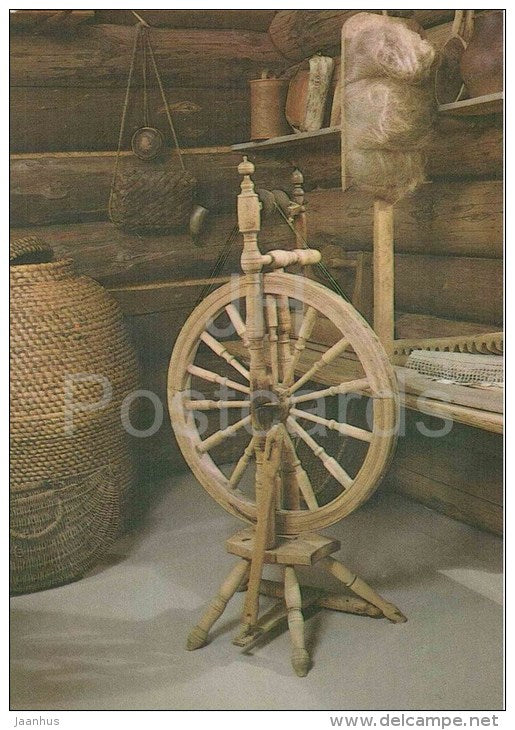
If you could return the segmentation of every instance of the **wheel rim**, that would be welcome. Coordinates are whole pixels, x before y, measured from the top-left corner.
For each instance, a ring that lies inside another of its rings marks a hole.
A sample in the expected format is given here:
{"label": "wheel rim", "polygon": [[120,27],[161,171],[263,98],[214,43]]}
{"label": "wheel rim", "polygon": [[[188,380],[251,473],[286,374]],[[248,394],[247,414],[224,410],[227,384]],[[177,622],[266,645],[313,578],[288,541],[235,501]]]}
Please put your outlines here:
{"label": "wheel rim", "polygon": [[[312,280],[286,273],[270,273],[263,276],[265,298],[288,297],[289,302],[300,302],[303,308],[301,322],[310,308],[322,317],[326,316],[343,339],[348,340],[363,370],[367,383],[367,393],[372,396],[373,421],[369,437],[362,429],[334,422],[319,424],[333,429],[343,425],[346,436],[367,440],[368,450],[357,473],[339,495],[326,504],[304,509],[278,509],[275,517],[279,534],[290,535],[325,527],[345,517],[367,499],[378,485],[387,468],[394,450],[399,410],[399,402],[395,377],[389,361],[374,332],[350,304]],[[256,522],[255,501],[231,486],[230,480],[210,456],[209,451],[231,435],[201,438],[194,415],[199,409],[192,406],[190,389],[193,375],[198,376],[198,366],[195,362],[201,341],[212,350],[215,343],[203,334],[210,325],[232,305],[245,296],[245,277],[236,277],[229,283],[219,288],[203,301],[190,316],[179,335],[170,361],[168,381],[169,411],[178,444],[188,464],[198,480],[213,498],[230,513],[248,522]],[[303,406],[308,400],[300,388],[310,381],[297,385],[302,378],[296,377],[288,407],[287,429],[311,449],[319,445],[309,434],[309,426],[313,425],[312,415],[306,415]],[[244,373],[246,367],[239,361],[230,363],[235,380],[229,380],[232,386],[236,385],[237,399],[248,403],[250,396]],[[225,429],[235,432],[250,426],[250,415],[242,410],[237,420]],[[238,461],[236,465],[246,469],[251,457],[250,446]],[[222,356],[218,351],[217,358],[222,362],[232,355],[226,352]],[[240,330],[243,323],[241,317],[235,328]],[[317,387],[309,389],[317,393],[325,389]],[[340,479],[344,476],[331,464]],[[202,401],[202,408],[213,401]],[[214,371],[207,371],[212,379]],[[324,365],[317,373],[323,373]]]}

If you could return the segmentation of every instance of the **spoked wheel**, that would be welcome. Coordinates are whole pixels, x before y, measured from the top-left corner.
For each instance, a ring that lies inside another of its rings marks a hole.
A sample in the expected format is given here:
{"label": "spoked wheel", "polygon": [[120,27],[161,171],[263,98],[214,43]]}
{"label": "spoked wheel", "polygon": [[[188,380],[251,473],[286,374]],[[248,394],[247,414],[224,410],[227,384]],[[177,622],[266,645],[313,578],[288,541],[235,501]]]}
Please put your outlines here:
{"label": "spoked wheel", "polygon": [[[395,445],[399,408],[397,385],[391,365],[375,333],[354,308],[336,294],[310,279],[287,273],[268,273],[263,276],[263,309],[266,326],[264,343],[271,394],[261,407],[268,407],[272,422],[283,422],[288,432],[283,458],[284,475],[296,481],[298,500],[283,491],[278,500],[276,518],[277,532],[287,536],[325,527],[345,517],[369,497],[387,469]],[[169,411],[177,440],[185,459],[200,483],[227,511],[251,523],[257,521],[253,474],[256,437],[251,424],[251,378],[247,364],[245,277],[241,275],[212,293],[192,312],[176,342],[169,367],[168,386]],[[348,401],[361,398],[367,405],[365,423],[350,423]],[[340,463],[333,457],[342,453],[342,438],[356,444],[357,464]],[[217,361],[212,370],[205,367],[207,353]],[[320,480],[320,466],[329,479]],[[337,359],[345,354],[345,366]],[[233,354],[237,339],[238,358]],[[306,341],[317,343],[305,349]]]}

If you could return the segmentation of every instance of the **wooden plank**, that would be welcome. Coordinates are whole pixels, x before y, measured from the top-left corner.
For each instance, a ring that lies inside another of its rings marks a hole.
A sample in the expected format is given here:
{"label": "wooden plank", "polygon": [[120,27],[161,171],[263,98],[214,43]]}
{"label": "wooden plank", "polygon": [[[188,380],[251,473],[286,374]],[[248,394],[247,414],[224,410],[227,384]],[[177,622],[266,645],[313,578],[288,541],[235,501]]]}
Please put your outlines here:
{"label": "wooden plank", "polygon": [[447,484],[466,493],[501,506],[503,502],[503,441],[502,436],[455,423],[450,431],[442,436],[442,419],[406,410],[402,432],[398,440],[394,464],[394,468],[406,468],[417,473],[429,475],[431,479]]}
{"label": "wooden plank", "polygon": [[499,113],[503,114],[504,96],[503,92],[496,92],[482,96],[463,100],[456,102],[440,105],[438,108],[439,113],[455,115],[486,115]]}
{"label": "wooden plank", "polygon": [[394,467],[386,478],[386,482],[396,490],[419,501],[436,510],[455,519],[492,532],[497,535],[503,535],[503,507],[474,496],[431,478],[430,474],[422,474],[406,468]]}
{"label": "wooden plank", "polygon": [[309,145],[313,141],[317,141],[325,137],[335,137],[340,134],[340,126],[334,127],[323,128],[316,131],[306,132],[299,132],[272,138],[266,140],[255,142],[249,141],[232,145],[231,149],[240,152],[246,151],[253,152],[258,152],[263,150],[274,149],[279,147],[283,148],[290,145]]}
{"label": "wooden plank", "polygon": [[[458,256],[501,258],[503,254],[503,182],[493,181],[445,182],[423,185],[417,192],[401,201],[395,207],[395,250],[399,253],[419,253]],[[306,194],[308,237],[311,246],[322,248],[330,244],[346,250],[372,250],[373,213],[372,198],[352,189],[342,192],[338,187],[327,190],[314,191]]]}
{"label": "wooden plank", "polygon": [[[134,39],[134,29],[128,26],[116,25],[80,25],[73,37],[43,36],[24,34],[12,35],[10,52],[10,79],[13,86],[41,86],[54,88],[58,86],[105,87],[126,86]],[[258,77],[264,68],[279,72],[287,64],[274,47],[267,33],[241,30],[158,29],[151,31],[151,39],[163,82],[167,86],[232,88],[237,87],[246,89],[249,80]],[[141,77],[134,82],[141,84]]]}
{"label": "wooden plank", "polygon": [[503,416],[497,413],[493,413],[468,406],[443,402],[439,400],[428,398],[423,398],[407,393],[400,400],[406,408],[442,418],[452,421],[482,429],[494,433],[503,434]]}
{"label": "wooden plank", "polygon": [[[151,27],[212,29],[217,28],[221,29],[267,31],[276,11],[272,10],[190,10],[135,10]],[[95,10],[95,18],[97,23],[104,24],[108,23],[126,25],[134,25],[138,21],[129,10]]]}
{"label": "wooden plank", "polygon": [[[73,153],[20,154],[11,156],[11,188],[10,205],[11,225],[17,226],[72,222],[82,222],[107,219],[107,206],[112,181],[116,152],[80,152]],[[209,148],[191,148],[184,151],[183,157],[186,168],[191,171],[197,180],[196,200],[212,211],[228,210],[234,211],[240,183],[237,167],[242,156],[223,147]],[[290,187],[290,167],[274,160],[269,160],[259,166],[254,177],[257,185],[272,188]],[[124,153],[121,166],[127,162],[144,172],[149,163],[137,160],[132,153]],[[170,165],[175,160],[175,153],[171,152]]]}
{"label": "wooden plank", "polygon": [[[494,325],[489,331],[494,332],[502,330],[503,312],[503,259],[448,256],[435,256],[408,254],[396,254],[395,259],[395,304],[397,309],[406,312],[426,314],[444,318],[487,323]],[[325,248],[321,250],[323,259],[337,280],[340,267],[345,267],[347,262],[342,254],[335,250],[337,246],[330,246],[330,252]]]}
{"label": "wooden plank", "polygon": [[413,370],[400,366],[396,366],[395,370],[400,387],[406,392],[423,398],[456,404],[494,413],[503,414],[504,392],[499,388],[477,388],[448,383],[442,383],[431,379]]}
{"label": "wooden plank", "polygon": [[[10,144],[12,152],[78,151],[83,150],[113,150],[117,148],[125,92],[123,88],[95,88],[77,87],[13,87],[10,91]],[[165,90],[181,147],[225,145],[248,136],[250,125],[250,107],[245,94],[239,89],[191,88],[174,87]],[[171,141],[171,135],[159,90],[153,88],[148,92],[152,123]],[[126,121],[124,148],[128,148],[132,133],[143,124],[141,93],[139,89],[135,94]]]}

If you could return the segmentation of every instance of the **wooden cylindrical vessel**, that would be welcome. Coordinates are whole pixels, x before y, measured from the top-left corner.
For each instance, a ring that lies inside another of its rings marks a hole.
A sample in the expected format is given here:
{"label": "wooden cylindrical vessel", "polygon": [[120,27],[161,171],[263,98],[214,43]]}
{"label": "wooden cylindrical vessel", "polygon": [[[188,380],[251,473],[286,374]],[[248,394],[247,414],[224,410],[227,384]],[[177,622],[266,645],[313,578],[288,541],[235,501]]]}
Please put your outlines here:
{"label": "wooden cylindrical vessel", "polygon": [[10,281],[11,299],[11,377],[10,420],[11,430],[10,515],[10,549],[11,591],[17,593],[39,590],[76,579],[95,564],[118,533],[127,510],[127,498],[135,479],[127,435],[122,425],[120,414],[123,399],[138,387],[136,360],[117,305],[99,284],[75,273],[70,260],[53,260],[53,253],[33,237],[16,241],[11,251]]}
{"label": "wooden cylindrical vessel", "polygon": [[251,109],[251,140],[259,140],[288,134],[292,131],[285,116],[286,95],[289,83],[287,79],[265,78],[250,81]]}

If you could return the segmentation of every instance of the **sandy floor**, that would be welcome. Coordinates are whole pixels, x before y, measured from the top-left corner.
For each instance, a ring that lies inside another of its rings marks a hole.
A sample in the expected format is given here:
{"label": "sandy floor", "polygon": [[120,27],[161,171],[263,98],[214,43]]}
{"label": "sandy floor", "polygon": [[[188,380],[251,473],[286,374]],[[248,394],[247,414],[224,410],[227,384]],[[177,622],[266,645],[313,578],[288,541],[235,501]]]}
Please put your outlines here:
{"label": "sandy floor", "polygon": [[401,625],[328,611],[316,612],[305,624],[314,664],[309,676],[299,680],[290,669],[288,632],[279,632],[272,640],[245,656],[230,642],[237,628],[242,596],[237,595],[215,628],[212,642],[202,650],[187,653],[184,649],[187,632],[235,560],[224,552],[223,540],[241,526],[212,501],[189,475],[180,475],[164,486],[142,529],[118,542],[100,567],[77,584],[12,599],[11,692],[12,709],[328,709],[494,710],[502,708],[502,547],[499,539],[451,520],[398,496],[385,494],[374,497],[362,509],[328,531],[343,542],[339,558],[400,607],[410,620]]}

